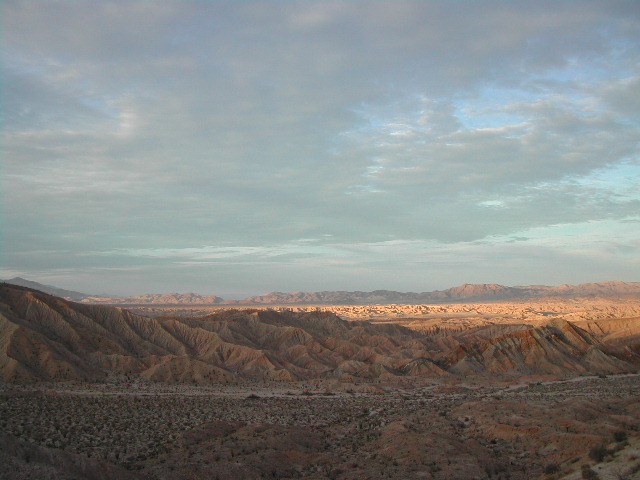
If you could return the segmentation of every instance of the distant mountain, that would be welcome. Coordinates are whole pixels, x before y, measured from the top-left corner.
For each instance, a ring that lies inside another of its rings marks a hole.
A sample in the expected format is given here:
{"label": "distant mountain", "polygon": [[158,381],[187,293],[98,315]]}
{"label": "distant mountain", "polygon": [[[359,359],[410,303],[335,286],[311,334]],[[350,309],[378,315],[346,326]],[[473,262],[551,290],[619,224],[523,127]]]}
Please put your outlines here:
{"label": "distant mountain", "polygon": [[213,295],[201,295],[194,293],[169,293],[167,294],[147,294],[138,296],[122,297],[115,297],[93,296],[87,297],[82,301],[86,303],[128,305],[151,305],[155,304],[170,305],[211,305],[223,303],[223,298]]}
{"label": "distant mountain", "polygon": [[201,295],[194,293],[147,294],[138,296],[122,297],[98,295],[91,295],[79,292],[62,289],[54,286],[42,284],[19,277],[15,277],[1,282],[26,287],[59,297],[75,301],[86,303],[127,305],[146,305],[153,304],[174,305],[183,304],[206,305],[218,304],[224,301],[221,297],[213,295]]}
{"label": "distant mountain", "polygon": [[446,290],[430,292],[423,294],[427,297],[434,300],[496,300],[511,299],[519,297],[527,297],[531,294],[527,287],[508,287],[496,284],[464,284],[460,286],[451,288]]}
{"label": "distant mountain", "polygon": [[42,284],[37,282],[24,279],[20,277],[15,277],[8,280],[4,280],[3,282],[15,285],[31,288],[37,290],[56,296],[76,301],[80,301],[90,296],[89,295],[79,292],[59,288],[54,286]]}
{"label": "distant mountain", "polygon": [[326,305],[355,304],[414,304],[499,301],[524,300],[547,297],[574,298],[640,298],[640,283],[634,282],[609,281],[576,285],[545,286],[539,285],[510,287],[497,284],[465,284],[445,290],[419,293],[378,290],[368,292],[360,291],[331,291],[309,292],[273,292],[240,300],[227,300],[215,295],[202,295],[195,293],[183,293],[149,294],[125,297],[88,295],[83,293],[65,290],[16,277],[5,282],[11,284],[29,287],[53,295],[85,303],[120,305],[216,305],[220,304],[237,305],[285,305],[289,304],[306,305],[322,304]]}
{"label": "distant mountain", "polygon": [[539,298],[546,297],[597,297],[608,298],[631,297],[640,297],[640,282],[630,283],[618,281],[597,282],[578,285],[563,285],[554,287],[537,285],[533,286],[519,286],[511,287],[495,284],[466,284],[440,291],[417,293],[406,293],[384,290],[378,290],[371,292],[326,291],[318,292],[299,292],[291,293],[273,292],[268,294],[251,297],[238,301],[230,301],[222,303],[254,304],[374,304],[405,303],[409,304],[455,302],[464,301],[492,301]]}
{"label": "distant mountain", "polygon": [[410,293],[406,293],[384,290],[377,290],[372,292],[352,291],[293,292],[295,293],[272,292],[267,294],[247,298],[243,300],[224,302],[226,303],[255,304],[357,304],[394,303],[414,303],[420,294]]}
{"label": "distant mountain", "polygon": [[562,376],[590,373],[617,373],[638,371],[640,367],[640,319],[626,319],[623,324],[588,323],[585,330],[571,323],[555,320],[542,327],[495,325],[468,330],[446,340],[435,334],[415,331],[396,325],[345,321],[330,312],[278,312],[271,310],[229,310],[201,317],[142,317],[117,307],[76,303],[23,287],[1,284],[0,289],[0,379],[7,381],[103,380],[114,375],[137,377],[159,382],[214,384],[240,381],[247,379],[290,381],[318,378],[380,378],[418,375],[439,377],[462,374],[494,374],[507,375],[552,374]]}

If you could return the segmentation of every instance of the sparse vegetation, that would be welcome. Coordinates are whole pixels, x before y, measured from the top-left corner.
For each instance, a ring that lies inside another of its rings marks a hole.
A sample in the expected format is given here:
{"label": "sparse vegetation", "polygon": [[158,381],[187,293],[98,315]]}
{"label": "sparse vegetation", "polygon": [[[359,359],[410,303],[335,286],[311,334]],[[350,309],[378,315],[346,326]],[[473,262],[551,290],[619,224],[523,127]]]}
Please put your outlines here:
{"label": "sparse vegetation", "polygon": [[597,446],[592,448],[589,453],[589,458],[597,462],[602,462],[608,454],[612,452],[603,444]]}
{"label": "sparse vegetation", "polygon": [[623,431],[617,431],[613,434],[615,442],[624,442],[628,439],[628,435],[627,432]]}
{"label": "sparse vegetation", "polygon": [[[386,384],[386,394],[345,393],[349,384],[331,384],[332,395],[326,395],[327,384],[291,386],[276,383],[223,387],[199,387],[179,385],[140,384],[133,390],[123,384],[97,385],[82,384],[28,389],[5,386],[0,392],[0,430],[25,441],[55,449],[60,448],[126,467],[129,471],[142,473],[150,480],[156,479],[160,472],[171,472],[179,477],[193,475],[220,479],[289,478],[345,479],[368,478],[407,479],[424,470],[436,478],[458,478],[525,479],[525,472],[557,478],[560,464],[575,458],[565,457],[562,449],[544,456],[545,464],[536,455],[553,435],[561,435],[569,452],[581,448],[584,433],[602,435],[602,445],[593,456],[606,456],[607,427],[625,421],[625,428],[640,425],[640,419],[633,421],[627,413],[627,401],[615,397],[622,387],[640,396],[639,376],[609,376],[605,379],[589,378],[572,382],[542,382],[522,390],[488,384],[468,388],[463,385],[427,382],[403,385]],[[585,417],[581,409],[593,416],[588,423],[575,419]],[[493,393],[502,391],[501,400],[493,400]],[[562,424],[570,423],[572,432],[566,432]],[[584,470],[587,479],[595,474]],[[289,457],[297,459],[292,467]]]}
{"label": "sparse vegetation", "polygon": [[587,480],[599,480],[599,475],[588,465],[582,465],[581,470],[581,475],[582,479]]}
{"label": "sparse vegetation", "polygon": [[560,471],[560,466],[556,463],[551,463],[546,465],[544,469],[544,473],[547,475],[552,475]]}

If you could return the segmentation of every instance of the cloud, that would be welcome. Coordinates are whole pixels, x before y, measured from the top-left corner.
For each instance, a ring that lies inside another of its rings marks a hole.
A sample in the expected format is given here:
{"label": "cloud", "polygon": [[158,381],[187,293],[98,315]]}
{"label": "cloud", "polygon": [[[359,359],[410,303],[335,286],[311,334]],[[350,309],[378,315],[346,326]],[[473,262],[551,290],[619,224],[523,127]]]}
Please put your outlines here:
{"label": "cloud", "polygon": [[[3,3],[6,109],[3,176],[6,263],[15,269],[26,261],[24,251],[60,251],[47,265],[93,261],[102,267],[134,257],[169,264],[178,258],[185,262],[252,259],[275,264],[287,258],[300,258],[299,269],[324,268],[308,258],[326,258],[324,248],[400,241],[454,245],[561,224],[582,224],[637,216],[639,198],[632,190],[638,179],[638,62],[637,5],[627,2],[566,2],[559,4],[512,2],[318,2],[69,1],[46,4],[16,0]],[[354,279],[338,267],[359,262],[342,247],[331,270]],[[295,240],[328,234],[333,236],[305,248]],[[91,252],[121,252],[97,258]],[[263,278],[277,279],[277,271]]]}

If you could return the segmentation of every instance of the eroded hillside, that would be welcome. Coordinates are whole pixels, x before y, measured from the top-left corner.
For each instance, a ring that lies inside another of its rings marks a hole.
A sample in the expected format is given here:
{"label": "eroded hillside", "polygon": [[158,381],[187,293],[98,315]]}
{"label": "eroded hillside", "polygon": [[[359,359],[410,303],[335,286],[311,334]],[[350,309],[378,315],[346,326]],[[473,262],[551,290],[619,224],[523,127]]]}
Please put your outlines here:
{"label": "eroded hillside", "polygon": [[4,381],[63,380],[101,381],[111,377],[138,377],[152,381],[208,384],[231,383],[248,379],[291,381],[315,378],[399,378],[408,376],[493,375],[516,376],[548,374],[559,376],[635,372],[639,366],[638,318],[625,319],[624,328],[608,326],[607,321],[583,322],[581,326],[558,318],[537,327],[521,323],[487,323],[463,329],[413,329],[387,322],[345,321],[332,312],[318,310],[298,312],[290,311],[229,309],[198,317],[162,316],[152,318],[136,315],[122,308],[74,303],[26,288],[3,284],[0,288],[0,368]]}

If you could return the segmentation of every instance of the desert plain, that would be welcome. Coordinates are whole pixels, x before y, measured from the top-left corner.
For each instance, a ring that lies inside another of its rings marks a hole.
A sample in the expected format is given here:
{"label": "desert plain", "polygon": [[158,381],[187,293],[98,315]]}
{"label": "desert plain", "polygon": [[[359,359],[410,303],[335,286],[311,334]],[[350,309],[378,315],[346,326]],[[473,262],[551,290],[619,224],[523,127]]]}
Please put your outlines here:
{"label": "desert plain", "polygon": [[296,479],[640,479],[640,304],[636,297],[583,297],[424,304],[312,305],[140,305],[118,306],[79,304],[27,288],[1,285],[0,479]]}

